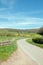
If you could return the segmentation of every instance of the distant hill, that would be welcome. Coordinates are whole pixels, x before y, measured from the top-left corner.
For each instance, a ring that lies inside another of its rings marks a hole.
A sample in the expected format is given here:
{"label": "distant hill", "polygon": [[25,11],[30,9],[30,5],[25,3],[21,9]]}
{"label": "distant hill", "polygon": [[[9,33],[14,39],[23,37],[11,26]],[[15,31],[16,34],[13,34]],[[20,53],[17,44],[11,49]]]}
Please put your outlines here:
{"label": "distant hill", "polygon": [[31,33],[37,33],[38,29],[24,29],[26,30],[18,29],[6,29],[8,28],[1,29],[0,27],[0,36],[6,35],[9,36],[9,35],[16,36],[16,34],[20,34],[18,35],[22,34]]}
{"label": "distant hill", "polygon": [[25,32],[31,33],[35,33],[39,30],[37,29],[13,29],[5,28],[1,29],[0,27],[0,32],[22,32],[26,33]]}

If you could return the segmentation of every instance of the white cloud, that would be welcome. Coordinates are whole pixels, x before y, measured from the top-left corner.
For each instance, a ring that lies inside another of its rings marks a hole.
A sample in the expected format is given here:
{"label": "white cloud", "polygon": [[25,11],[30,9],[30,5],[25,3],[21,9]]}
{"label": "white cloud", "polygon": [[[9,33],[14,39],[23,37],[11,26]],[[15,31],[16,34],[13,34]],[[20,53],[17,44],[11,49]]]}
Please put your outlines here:
{"label": "white cloud", "polygon": [[0,12],[7,10],[7,8],[0,8]]}
{"label": "white cloud", "polygon": [[7,4],[7,0],[1,0],[2,5],[3,4]]}
{"label": "white cloud", "polygon": [[36,11],[32,11],[26,12],[20,12],[16,14],[19,15],[32,15],[30,14],[34,15],[32,14],[38,14],[43,13],[43,10],[38,11],[40,10]]}
{"label": "white cloud", "polygon": [[12,9],[14,4],[14,0],[10,0],[9,4],[9,8]]}
{"label": "white cloud", "polygon": [[1,3],[5,5],[10,9],[12,9],[14,4],[14,0],[1,0]]}
{"label": "white cloud", "polygon": [[17,23],[20,25],[26,25],[37,24],[35,22],[31,22],[27,21],[29,22],[25,22]]}
{"label": "white cloud", "polygon": [[[39,18],[27,17],[19,16],[12,14],[9,13],[9,16],[8,14],[6,15],[0,15],[1,20],[2,19],[5,18],[3,19],[8,19],[8,22],[3,22],[0,24],[2,27],[24,27],[27,26],[25,27],[33,25],[34,27],[35,25],[42,26],[43,24],[43,18]],[[3,25],[1,24],[3,23]]]}

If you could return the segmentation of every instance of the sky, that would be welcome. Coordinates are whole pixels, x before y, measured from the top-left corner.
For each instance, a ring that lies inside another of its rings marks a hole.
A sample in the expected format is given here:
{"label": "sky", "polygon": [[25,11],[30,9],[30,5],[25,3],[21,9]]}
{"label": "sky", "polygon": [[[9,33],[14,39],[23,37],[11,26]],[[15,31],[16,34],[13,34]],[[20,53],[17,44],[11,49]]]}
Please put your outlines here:
{"label": "sky", "polygon": [[43,26],[43,0],[0,0],[0,28],[8,28],[21,29],[27,29],[38,28],[42,26]]}

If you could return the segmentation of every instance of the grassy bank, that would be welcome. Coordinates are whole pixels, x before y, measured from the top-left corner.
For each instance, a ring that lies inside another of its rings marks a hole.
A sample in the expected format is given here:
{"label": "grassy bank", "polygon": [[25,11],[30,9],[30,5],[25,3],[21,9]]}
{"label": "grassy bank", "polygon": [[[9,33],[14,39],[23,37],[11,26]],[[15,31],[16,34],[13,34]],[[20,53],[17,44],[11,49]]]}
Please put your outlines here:
{"label": "grassy bank", "polygon": [[31,39],[28,39],[27,42],[29,43],[37,46],[43,48],[43,44],[36,43],[32,41],[32,37]]}
{"label": "grassy bank", "polygon": [[[17,47],[16,41],[13,41],[10,45],[2,46],[0,46],[0,61],[4,61],[5,60],[15,51],[16,51]],[[0,41],[4,41],[14,38],[12,36],[0,36]]]}
{"label": "grassy bank", "polygon": [[13,36],[0,36],[0,41],[8,40],[13,38]]}
{"label": "grassy bank", "polygon": [[10,45],[6,46],[0,46],[0,60],[2,61],[7,59],[11,54],[12,52],[13,54],[13,50],[14,52],[17,48],[17,46],[16,41],[12,42]]}

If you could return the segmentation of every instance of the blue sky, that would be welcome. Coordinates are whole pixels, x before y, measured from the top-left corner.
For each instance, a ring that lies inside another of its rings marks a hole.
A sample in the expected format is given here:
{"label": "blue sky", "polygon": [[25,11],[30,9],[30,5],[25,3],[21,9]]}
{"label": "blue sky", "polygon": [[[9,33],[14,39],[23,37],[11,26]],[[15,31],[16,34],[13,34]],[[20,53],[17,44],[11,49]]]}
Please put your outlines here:
{"label": "blue sky", "polygon": [[0,28],[11,28],[24,29],[34,28],[38,28],[42,26],[43,26],[43,0],[0,0]]}

